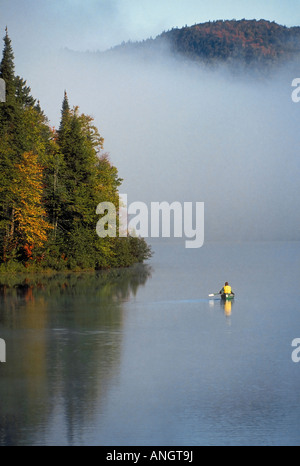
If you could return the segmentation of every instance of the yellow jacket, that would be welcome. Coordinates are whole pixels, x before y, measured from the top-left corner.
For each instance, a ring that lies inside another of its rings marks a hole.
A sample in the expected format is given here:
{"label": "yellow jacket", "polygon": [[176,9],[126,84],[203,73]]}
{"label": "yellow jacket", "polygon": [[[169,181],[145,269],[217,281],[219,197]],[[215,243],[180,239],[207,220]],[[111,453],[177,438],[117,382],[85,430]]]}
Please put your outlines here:
{"label": "yellow jacket", "polygon": [[227,285],[229,286],[224,286],[223,289],[223,293],[227,294],[231,294],[232,293],[232,289],[231,286]]}

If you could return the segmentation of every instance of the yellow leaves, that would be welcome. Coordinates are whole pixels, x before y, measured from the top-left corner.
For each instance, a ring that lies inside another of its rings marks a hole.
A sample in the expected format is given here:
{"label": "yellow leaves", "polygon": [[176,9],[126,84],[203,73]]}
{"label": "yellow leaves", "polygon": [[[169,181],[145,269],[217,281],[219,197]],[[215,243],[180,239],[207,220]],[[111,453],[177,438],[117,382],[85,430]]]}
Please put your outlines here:
{"label": "yellow leaves", "polygon": [[14,211],[14,218],[18,232],[24,242],[31,247],[41,247],[47,240],[47,233],[52,227],[46,220],[46,213],[42,205],[43,183],[42,185],[43,175],[43,168],[38,162],[38,156],[32,152],[25,152],[20,163],[16,165],[18,177],[14,182],[11,188],[16,200]]}

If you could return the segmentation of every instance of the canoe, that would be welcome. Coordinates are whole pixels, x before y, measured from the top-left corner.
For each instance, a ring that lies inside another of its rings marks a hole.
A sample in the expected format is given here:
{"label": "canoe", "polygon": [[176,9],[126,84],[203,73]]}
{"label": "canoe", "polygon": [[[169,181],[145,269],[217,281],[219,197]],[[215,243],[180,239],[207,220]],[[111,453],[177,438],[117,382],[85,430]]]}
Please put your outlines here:
{"label": "canoe", "polygon": [[221,293],[221,299],[225,301],[228,300],[233,300],[235,295],[233,294],[227,294],[223,293],[222,295]]}

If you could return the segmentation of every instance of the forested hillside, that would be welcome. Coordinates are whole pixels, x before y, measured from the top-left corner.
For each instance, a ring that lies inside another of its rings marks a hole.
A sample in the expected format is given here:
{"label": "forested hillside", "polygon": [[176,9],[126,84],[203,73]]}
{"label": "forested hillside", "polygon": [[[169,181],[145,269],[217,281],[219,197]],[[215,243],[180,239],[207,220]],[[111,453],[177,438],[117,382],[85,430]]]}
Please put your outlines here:
{"label": "forested hillside", "polygon": [[173,54],[179,54],[184,57],[206,63],[242,63],[246,66],[253,65],[260,65],[264,67],[278,64],[295,59],[300,59],[300,27],[288,28],[269,21],[261,20],[230,20],[226,21],[220,20],[182,28],[177,28],[163,33],[156,38],[139,43],[122,44],[122,48],[160,48],[166,43]]}
{"label": "forested hillside", "polygon": [[15,75],[14,56],[11,41],[6,30],[2,60],[0,64],[0,78],[4,79],[6,84],[6,103],[0,103],[0,271],[45,268],[60,270],[98,269],[128,266],[136,262],[141,262],[150,256],[150,250],[144,240],[129,236],[122,238],[100,238],[96,232],[96,224],[100,217],[96,213],[96,207],[101,202],[112,202],[118,211],[119,197],[118,189],[121,183],[117,170],[110,162],[107,155],[103,151],[104,140],[94,125],[91,117],[80,113],[77,107],[71,108],[65,91],[61,114],[60,128],[56,129],[49,126],[47,118],[31,94],[31,90],[24,79]]}

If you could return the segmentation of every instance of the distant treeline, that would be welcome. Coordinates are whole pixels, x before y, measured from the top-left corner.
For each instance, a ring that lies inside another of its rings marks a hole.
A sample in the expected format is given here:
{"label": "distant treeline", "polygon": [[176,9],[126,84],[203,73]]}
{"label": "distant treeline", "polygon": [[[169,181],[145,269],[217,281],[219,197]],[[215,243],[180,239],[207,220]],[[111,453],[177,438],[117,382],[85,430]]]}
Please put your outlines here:
{"label": "distant treeline", "polygon": [[25,80],[15,75],[14,58],[11,42],[6,28],[2,61],[0,65],[0,77],[6,82],[6,103],[0,103],[0,271],[23,270],[24,266],[30,270],[50,268],[55,270],[104,269],[115,267],[126,267],[138,262],[142,262],[152,254],[144,239],[129,236],[122,238],[98,238],[96,231],[96,225],[99,218],[96,214],[96,207],[101,202],[113,202],[118,210],[119,196],[118,189],[122,181],[118,176],[117,170],[110,162],[107,155],[103,153],[103,139],[94,125],[91,117],[80,113],[78,107],[70,108],[67,93],[65,92],[62,108],[60,125],[58,129],[50,127],[49,123],[38,102],[33,98]]}
{"label": "distant treeline", "polygon": [[191,59],[210,64],[223,62],[237,64],[237,62],[247,65],[267,67],[300,57],[300,27],[288,28],[266,20],[243,20],[214,21],[181,28],[176,28],[161,34],[157,38],[134,44],[122,44],[122,48],[129,47],[154,47],[157,51],[163,43],[167,43],[172,52]]}
{"label": "distant treeline", "polygon": [[283,58],[289,60],[300,53],[300,27],[288,28],[269,21],[262,20],[258,21],[254,20],[241,20],[239,21],[215,21],[184,28],[179,30],[175,29],[165,34],[161,37],[167,36],[171,42],[173,50],[194,58],[201,59],[205,61],[218,60],[226,61],[230,60],[241,60],[248,64],[255,62],[278,62]]}

